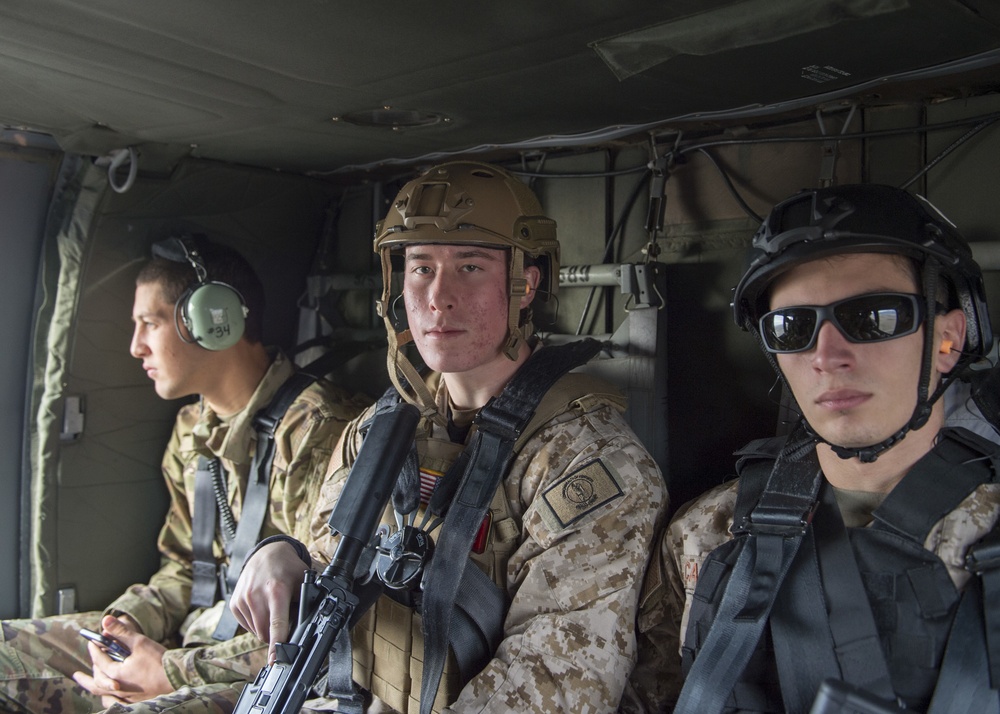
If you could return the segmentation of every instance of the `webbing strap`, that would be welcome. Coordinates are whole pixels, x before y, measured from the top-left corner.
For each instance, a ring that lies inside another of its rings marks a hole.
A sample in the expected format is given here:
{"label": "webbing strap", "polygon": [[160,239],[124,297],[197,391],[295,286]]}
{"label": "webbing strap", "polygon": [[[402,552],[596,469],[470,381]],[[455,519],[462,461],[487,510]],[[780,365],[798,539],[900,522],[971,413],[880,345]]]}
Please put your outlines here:
{"label": "webbing strap", "polygon": [[229,596],[234,588],[247,557],[257,543],[268,510],[270,481],[275,449],[275,433],[289,407],[303,390],[317,379],[315,375],[296,370],[279,388],[267,406],[254,415],[253,423],[258,436],[256,444],[240,518],[228,561],[228,565],[222,568],[220,580],[223,588],[223,597],[227,603],[213,636],[217,640],[228,640],[234,636],[239,626],[228,605]]}
{"label": "webbing strap", "polygon": [[351,653],[350,627],[343,627],[339,629],[328,657],[328,669],[326,683],[326,695],[337,699],[337,714],[364,714],[364,698],[358,687],[353,681],[353,661]]}
{"label": "webbing strap", "polygon": [[440,682],[451,636],[452,615],[471,546],[494,493],[508,470],[517,437],[529,422],[543,396],[559,378],[571,369],[587,362],[599,352],[601,344],[592,338],[556,347],[548,347],[534,352],[518,370],[499,396],[492,399],[481,409],[475,421],[478,428],[469,446],[471,456],[455,497],[448,510],[436,550],[425,575],[422,626],[424,642],[424,664],[421,687],[421,714],[430,713]]}
{"label": "webbing strap", "polygon": [[[743,671],[762,633],[770,606],[756,618],[740,618],[739,614],[750,593],[754,562],[754,551],[749,538],[743,546],[723,596],[719,610],[706,638],[686,678],[674,712],[678,714],[713,714],[721,711],[739,676]],[[777,539],[779,549],[783,550],[783,566],[777,575],[784,578],[798,544],[797,539],[782,539],[778,536],[764,536],[765,539]]]}
{"label": "webbing strap", "polygon": [[465,682],[484,668],[499,645],[503,630],[503,623],[507,607],[505,594],[484,571],[474,565],[465,568],[457,595],[453,615],[450,645],[455,655],[462,677]]}
{"label": "webbing strap", "polygon": [[982,613],[983,597],[978,580],[974,578],[968,584],[963,593],[944,655],[940,672],[928,714],[997,714],[1000,710],[1000,700],[997,689],[990,689]]}
{"label": "webbing strap", "polygon": [[852,547],[832,487],[826,483],[822,489],[821,516],[814,521],[822,583],[825,592],[830,629],[835,642],[835,651],[843,677],[847,682],[858,685],[885,699],[894,700],[895,696],[887,663],[882,648],[880,637]]}
{"label": "webbing strap", "polygon": [[722,597],[718,612],[686,678],[675,711],[679,713],[710,714],[721,711],[757,645],[778,593],[803,540],[814,509],[816,496],[822,476],[813,448],[792,436],[789,447],[777,459],[764,492],[750,515],[738,530],[744,537],[743,545]]}
{"label": "webbing strap", "polygon": [[191,605],[199,607],[211,607],[217,600],[218,583],[216,562],[213,551],[213,545],[215,537],[217,507],[212,473],[209,467],[209,459],[203,456],[199,456],[195,479],[195,495],[194,512],[192,518],[192,556],[193,582],[191,594]]}
{"label": "webbing strap", "polygon": [[[830,629],[826,624],[826,602],[820,579],[820,565],[816,533],[813,531],[805,536],[787,577],[785,585],[778,593],[769,623],[778,682],[783,710],[790,712],[807,712],[816,693],[816,683],[826,677],[840,680],[841,674],[838,659],[835,653],[836,645]],[[742,705],[741,692],[737,691],[737,701]]]}
{"label": "webbing strap", "polygon": [[265,468],[258,463],[259,450],[255,455],[249,481],[228,564],[222,567],[220,581],[224,586],[222,596],[227,601],[222,616],[213,634],[213,638],[220,641],[231,639],[235,634],[239,626],[228,605],[228,600],[241,571],[247,556],[257,543],[262,525],[267,512],[269,500],[269,483],[270,467]]}
{"label": "webbing strap", "polygon": [[796,563],[795,571],[781,595],[781,600],[771,624],[783,700],[788,711],[807,711],[816,694],[817,684],[827,678],[841,679],[889,701],[896,700],[878,631],[847,532],[842,520],[832,487],[825,483],[821,487],[821,499],[812,527],[816,551],[815,557],[805,560],[805,546]]}
{"label": "webbing strap", "polygon": [[995,445],[962,429],[943,429],[934,448],[916,463],[872,514],[877,527],[887,528],[901,533],[921,544],[935,524],[958,507],[960,503],[980,485],[991,479],[990,460],[982,458],[996,449]]}

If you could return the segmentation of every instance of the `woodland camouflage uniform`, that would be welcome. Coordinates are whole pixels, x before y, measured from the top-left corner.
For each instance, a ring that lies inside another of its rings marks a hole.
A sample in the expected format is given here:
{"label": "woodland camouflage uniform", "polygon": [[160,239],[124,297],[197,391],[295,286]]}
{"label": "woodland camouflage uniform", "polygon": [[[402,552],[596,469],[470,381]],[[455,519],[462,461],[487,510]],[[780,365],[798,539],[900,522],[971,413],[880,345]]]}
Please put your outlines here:
{"label": "woodland camouflage uniform", "polygon": [[[170,683],[181,689],[175,694],[126,708],[130,711],[163,711],[177,696],[189,701],[197,695],[203,712],[230,712],[244,681],[251,679],[266,661],[266,647],[243,629],[230,641],[218,642],[211,638],[225,603],[219,601],[212,609],[190,607],[192,580],[191,531],[195,473],[199,455],[220,457],[228,475],[229,503],[238,521],[257,435],[252,423],[253,416],[268,404],[278,389],[293,373],[294,366],[279,352],[245,409],[224,422],[199,402],[180,409],[161,465],[170,497],[170,507],[158,540],[162,564],[147,584],[133,585],[104,611],[3,622],[0,644],[0,705],[13,711],[82,713],[102,710],[101,700],[78,686],[70,677],[76,671],[91,671],[87,642],[77,632],[81,626],[100,631],[101,615],[126,613],[141,626],[143,634],[169,647],[162,660]],[[344,427],[363,405],[323,380],[307,387],[288,409],[275,435],[275,452],[271,477],[269,511],[262,527],[261,537],[281,533],[304,536],[308,533],[309,517],[334,447]],[[221,537],[217,533],[214,548],[217,559],[224,559]]]}
{"label": "woodland camouflage uniform", "polygon": [[[657,524],[666,508],[667,492],[658,467],[623,419],[624,402],[613,387],[593,379],[579,387],[580,374],[564,376],[549,392],[564,392],[552,402],[563,407],[552,410],[544,399],[535,416],[544,415],[537,432],[532,425],[490,507],[489,546],[471,560],[489,574],[511,599],[501,643],[487,666],[460,691],[452,657],[443,677],[434,710],[501,713],[614,712],[636,657],[635,622],[639,591]],[[398,712],[418,712],[422,653],[419,618],[384,595],[353,630],[354,679]],[[364,416],[350,425],[334,457],[332,478],[325,484],[314,520],[314,540],[308,545],[315,563],[327,563],[335,548],[326,523],[362,441],[357,428]],[[462,446],[451,443],[444,428],[424,419],[418,428],[417,445],[422,470],[445,471],[442,443],[454,446],[452,459]],[[442,413],[448,413],[445,383],[434,374],[428,380]],[[457,425],[470,424],[476,412],[451,413]],[[313,700],[306,709],[323,710],[329,702]]]}

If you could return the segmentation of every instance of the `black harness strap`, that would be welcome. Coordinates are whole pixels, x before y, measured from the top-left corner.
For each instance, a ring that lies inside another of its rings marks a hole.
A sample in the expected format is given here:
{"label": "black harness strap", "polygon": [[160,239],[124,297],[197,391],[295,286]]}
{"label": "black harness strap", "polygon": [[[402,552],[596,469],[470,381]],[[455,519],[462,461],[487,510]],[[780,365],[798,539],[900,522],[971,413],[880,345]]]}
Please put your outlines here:
{"label": "black harness strap", "polygon": [[966,462],[980,459],[996,446],[963,429],[943,429],[934,448],[913,466],[905,478],[897,484],[883,502],[872,514],[878,527],[890,529],[922,544],[934,525],[954,509],[989,476],[983,469],[960,467]]}
{"label": "black harness strap", "polygon": [[816,683],[828,678],[842,679],[887,700],[895,699],[888,666],[882,648],[880,637],[849,539],[832,488],[825,481],[821,488],[821,499],[812,526],[813,537],[806,540],[815,544],[815,552],[807,559],[805,545],[779,598],[778,616],[771,619],[771,628],[784,703],[787,711],[807,711],[816,696]]}
{"label": "black harness strap", "polygon": [[989,687],[990,674],[987,659],[984,655],[987,645],[984,633],[986,626],[983,619],[983,593],[977,579],[973,577],[964,590],[949,638],[937,683],[928,714],[997,714],[1000,710],[1000,700],[997,689]]}
{"label": "black harness strap", "polygon": [[[254,416],[253,424],[258,436],[240,518],[233,540],[223,537],[229,565],[216,563],[213,551],[219,513],[230,513],[224,488],[215,489],[213,469],[222,469],[218,461],[200,455],[195,480],[195,503],[192,521],[193,583],[191,601],[194,606],[211,607],[220,599],[228,600],[246,558],[258,541],[269,503],[269,485],[275,449],[274,441],[275,433],[286,411],[304,389],[318,379],[314,375],[297,371],[280,386],[269,404]],[[238,625],[228,607],[228,601],[213,637],[217,640],[228,640],[235,635]]]}
{"label": "black harness strap", "polygon": [[468,681],[488,663],[499,644],[503,629],[503,623],[508,605],[505,594],[484,571],[476,566],[464,568],[453,611],[449,643],[454,653],[463,680]]}
{"label": "black harness strap", "polygon": [[814,441],[797,432],[793,435],[775,463],[765,489],[749,516],[733,527],[734,534],[744,539],[739,556],[722,597],[718,613],[686,678],[675,711],[679,713],[706,714],[721,712],[737,680],[743,672],[760,638],[778,593],[804,538],[816,505],[816,497],[822,476],[815,454]]}
{"label": "black harness strap", "polygon": [[[601,344],[595,340],[586,339],[558,347],[548,347],[534,352],[497,397],[490,400],[480,411],[475,420],[477,430],[469,446],[470,460],[455,497],[448,510],[436,550],[425,575],[422,620],[424,647],[424,663],[421,687],[421,714],[430,712],[438,689],[452,635],[453,613],[474,538],[495,491],[508,470],[517,438],[530,421],[541,399],[557,380],[571,369],[587,362],[599,352]],[[502,629],[490,639],[484,653],[465,665],[464,669],[474,673],[485,666],[499,642]]]}
{"label": "black harness strap", "polygon": [[191,594],[191,605],[199,607],[211,607],[217,601],[218,583],[218,570],[213,548],[217,524],[216,518],[217,512],[214,478],[210,465],[211,460],[203,456],[199,456],[195,479],[195,501],[192,519],[192,554],[193,582]]}

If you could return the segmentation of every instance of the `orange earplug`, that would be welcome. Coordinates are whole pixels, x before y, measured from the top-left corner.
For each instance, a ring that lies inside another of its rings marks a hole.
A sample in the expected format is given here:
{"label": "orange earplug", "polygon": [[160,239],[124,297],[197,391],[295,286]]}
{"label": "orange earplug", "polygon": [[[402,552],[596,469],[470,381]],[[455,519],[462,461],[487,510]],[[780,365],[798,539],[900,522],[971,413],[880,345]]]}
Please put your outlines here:
{"label": "orange earplug", "polygon": [[939,352],[946,354],[952,351],[953,341],[945,339],[943,339],[939,348]]}

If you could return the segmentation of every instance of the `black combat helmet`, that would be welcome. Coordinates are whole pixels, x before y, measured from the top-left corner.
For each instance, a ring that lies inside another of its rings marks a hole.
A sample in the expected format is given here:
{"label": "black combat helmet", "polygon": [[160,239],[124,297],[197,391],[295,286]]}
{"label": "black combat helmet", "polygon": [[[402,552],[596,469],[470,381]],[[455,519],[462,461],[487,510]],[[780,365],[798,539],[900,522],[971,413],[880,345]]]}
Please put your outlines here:
{"label": "black combat helmet", "polygon": [[[732,306],[735,323],[761,340],[758,319],[768,311],[769,289],[777,277],[800,264],[825,257],[851,253],[888,253],[910,257],[920,270],[925,309],[924,353],[916,408],[909,422],[885,442],[856,450],[831,445],[844,459],[858,456],[864,461],[874,461],[877,455],[901,439],[909,429],[919,429],[927,421],[934,403],[951,381],[944,378],[933,394],[928,395],[931,375],[933,331],[939,280],[943,277],[948,288],[948,309],[961,308],[967,317],[966,339],[961,358],[950,374],[956,377],[967,365],[988,353],[993,341],[981,269],[974,260],[968,244],[956,227],[925,199],[888,185],[849,185],[803,191],[776,205],[755,234],[747,261],[747,267],[734,292]],[[768,354],[776,370],[778,363]]]}

